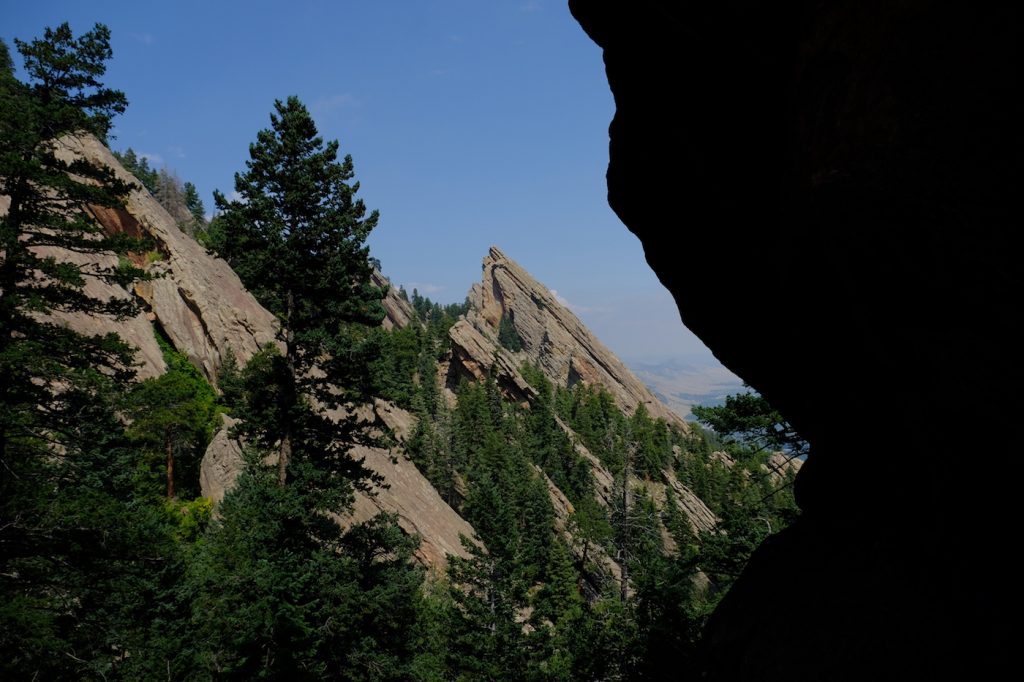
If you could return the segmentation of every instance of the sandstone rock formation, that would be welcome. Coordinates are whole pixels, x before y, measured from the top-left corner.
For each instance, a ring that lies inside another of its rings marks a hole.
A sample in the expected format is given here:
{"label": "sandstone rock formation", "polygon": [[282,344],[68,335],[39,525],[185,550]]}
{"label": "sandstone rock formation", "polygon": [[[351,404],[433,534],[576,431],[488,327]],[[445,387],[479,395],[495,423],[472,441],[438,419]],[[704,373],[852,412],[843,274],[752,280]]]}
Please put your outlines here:
{"label": "sandstone rock formation", "polygon": [[[629,414],[643,403],[653,418],[661,417],[685,431],[687,427],[681,417],[667,407],[602,343],[550,291],[496,247],[491,247],[488,256],[483,259],[483,281],[472,286],[468,298],[471,309],[464,320],[453,327],[451,333],[453,353],[469,375],[479,377],[496,363],[497,376],[521,392],[517,368],[525,362],[536,364],[556,386],[570,387],[579,382],[589,385],[601,385],[612,395],[620,409]],[[495,357],[499,324],[503,318],[508,319],[521,339],[524,350],[514,354],[504,349]]]}
{"label": "sandstone rock formation", "polygon": [[767,463],[761,466],[776,480],[779,480],[790,474],[798,474],[803,465],[803,460],[792,457],[782,452],[773,452],[770,457]]}
{"label": "sandstone rock formation", "polygon": [[[155,377],[167,369],[153,333],[152,322],[157,323],[177,350],[184,353],[213,383],[227,348],[231,348],[242,364],[264,344],[275,342],[277,323],[274,317],[254,299],[225,261],[215,257],[177,227],[176,220],[141,186],[130,194],[125,209],[93,209],[93,214],[107,231],[149,237],[154,243],[156,259],[148,268],[157,278],[137,285],[134,293],[144,301],[148,309],[125,321],[76,315],[54,317],[87,334],[114,331],[140,348],[140,378]],[[443,566],[447,553],[463,554],[458,534],[473,536],[473,529],[439,497],[430,485],[412,464],[381,449],[361,448],[357,455],[366,457],[366,464],[385,477],[386,485],[375,497],[360,496],[349,522],[367,519],[379,510],[397,514],[403,529],[421,534],[422,542],[418,555],[428,565]],[[218,503],[234,483],[243,466],[241,446],[228,435],[234,421],[227,417],[208,448],[200,467],[201,492]],[[134,181],[104,145],[94,138],[68,138],[62,141],[61,154],[65,159],[80,158],[110,166],[122,179]],[[411,306],[398,295],[397,289],[389,288],[383,303],[387,316],[383,323],[385,327],[403,326],[415,319]],[[402,439],[416,422],[410,414],[378,400],[374,406],[375,415]],[[90,281],[87,293],[102,298],[131,296],[121,288]],[[93,256],[88,263],[98,268],[117,264],[115,255]],[[387,280],[375,272],[374,284],[387,286]],[[151,259],[139,254],[136,260],[140,265]],[[60,258],[75,259],[75,254],[60,253]]]}
{"label": "sandstone rock formation", "polygon": [[[139,364],[137,376],[141,379],[152,378],[166,371],[163,355],[153,334],[152,325],[145,311],[140,311],[136,315],[120,320],[108,315],[94,315],[70,314],[54,311],[49,318],[87,336],[102,335],[113,332],[138,349],[136,360]],[[35,249],[40,256],[52,256],[62,261],[71,262],[80,266],[85,273],[112,269],[118,265],[118,257],[111,253],[98,253],[86,254],[50,247]],[[92,277],[87,277],[83,291],[88,296],[99,300],[128,299],[132,295],[121,287]],[[0,216],[7,212],[10,202],[9,197],[0,196]]]}
{"label": "sandstone rock formation", "polygon": [[342,523],[366,521],[381,512],[396,514],[399,525],[408,533],[420,535],[421,542],[415,554],[426,566],[442,569],[446,566],[448,555],[468,556],[461,543],[460,535],[473,539],[476,533],[471,525],[449,506],[410,460],[400,453],[377,448],[358,446],[352,450],[354,456],[363,458],[366,466],[384,477],[386,485],[375,489],[373,495],[357,494],[354,509],[350,517],[340,517]]}
{"label": "sandstone rock formation", "polygon": [[[759,549],[721,604],[708,629],[705,679],[987,679],[1014,663],[1015,639],[1004,625],[1016,619],[1016,571],[1004,538],[1013,537],[1019,484],[1012,475],[1024,377],[1019,234],[1020,214],[1020,13],[1014,6],[953,1],[786,3],[569,0],[575,17],[600,47],[617,109],[610,128],[609,203],[643,243],[648,262],[676,299],[683,320],[726,366],[767,398],[812,446],[795,485],[802,518]],[[964,509],[984,509],[983,524]]]}
{"label": "sandstone rock formation", "polygon": [[211,499],[215,505],[219,504],[227,493],[233,486],[244,465],[244,461],[240,443],[230,435],[231,429],[239,423],[236,419],[224,415],[222,424],[207,447],[200,465],[200,489],[203,496]]}
{"label": "sandstone rock formation", "polygon": [[[64,322],[96,333],[114,330],[141,348],[142,376],[154,376],[165,370],[150,324],[156,321],[177,349],[187,355],[213,381],[228,347],[244,362],[262,345],[275,340],[276,321],[246,290],[225,262],[211,255],[179,229],[175,221],[144,189],[131,194],[124,210],[94,209],[95,218],[108,230],[152,238],[158,257],[137,256],[158,277],[136,286],[135,294],[145,301],[149,310],[125,322],[71,315]],[[538,365],[556,385],[569,386],[578,381],[604,386],[627,413],[644,403],[650,413],[685,429],[681,419],[658,401],[635,376],[535,279],[493,247],[484,264],[484,280],[470,291],[471,311],[450,329],[451,351],[442,371],[449,387],[461,375],[477,380],[492,374],[510,397],[526,403],[537,395],[518,370],[525,361]],[[374,496],[358,495],[353,512],[338,520],[348,523],[365,520],[382,511],[396,514],[403,528],[422,537],[418,557],[427,565],[443,568],[448,554],[465,555],[459,536],[473,537],[473,528],[450,507],[401,451],[359,446],[355,451],[386,483]],[[209,446],[201,464],[200,483],[203,494],[219,503],[234,484],[243,467],[242,446],[229,435],[236,421],[227,418]],[[365,418],[386,425],[400,442],[410,434],[416,423],[412,414],[379,399],[357,411]],[[674,488],[678,504],[696,530],[707,530],[714,522],[713,513],[666,471],[666,482],[651,485]],[[416,324],[415,312],[380,273],[374,272],[374,285],[389,288],[382,302],[387,315],[382,324],[389,329]],[[614,486],[613,477],[583,445],[567,425],[559,422],[579,452],[592,466],[597,498],[604,505],[610,504]],[[62,153],[109,165],[126,179],[131,179],[105,147],[93,139],[68,140]],[[523,341],[524,351],[515,354],[497,344],[497,327],[503,316],[509,320]],[[559,527],[564,533],[572,507],[565,495],[547,480]],[[621,575],[618,565],[599,548],[591,548],[588,556],[612,576]],[[99,296],[130,296],[128,292],[110,286],[90,293]],[[111,265],[117,260],[111,255],[94,258],[96,267]]]}
{"label": "sandstone rock formation", "polygon": [[[664,485],[673,491],[676,504],[686,517],[695,533],[710,532],[715,528],[718,520],[713,513],[702,500],[687,487],[681,483],[673,472],[669,470],[662,471]],[[663,488],[659,494],[663,498],[665,493]]]}
{"label": "sandstone rock formation", "polygon": [[[447,383],[451,388],[461,376],[481,381],[489,374],[511,398],[529,403],[537,394],[518,370],[524,362],[536,365],[555,386],[571,387],[577,382],[601,386],[611,394],[619,408],[629,414],[642,402],[653,417],[660,417],[685,431],[689,428],[680,417],[658,400],[648,388],[563,305],[525,270],[493,246],[483,262],[483,281],[473,285],[469,294],[470,311],[449,330],[451,349],[447,369]],[[695,494],[679,482],[670,470],[663,472],[665,483],[654,483],[658,490],[656,502],[661,506],[665,503],[664,485],[672,486],[677,505],[696,532],[711,530],[716,522],[715,516]],[[590,463],[598,502],[607,507],[612,504],[614,477],[587,449],[570,427],[556,417],[559,425],[571,439],[579,455]],[[513,352],[501,346],[496,338],[502,318],[509,320],[522,341],[523,351]],[[551,497],[556,511],[564,509],[567,501],[557,488]],[[631,478],[630,485],[649,485],[643,481]]]}
{"label": "sandstone rock formation", "polygon": [[[173,217],[141,186],[130,194],[125,210],[96,209],[94,213],[98,221],[110,232],[122,232],[152,238],[160,258],[150,268],[157,279],[139,284],[136,292],[148,304],[150,311],[176,348],[183,353],[214,383],[222,358],[229,347],[242,364],[263,345],[275,341],[276,320],[243,286],[226,262],[209,254],[201,245],[180,231]],[[136,182],[98,139],[87,138],[65,138],[60,155],[69,160],[76,157],[111,167],[122,179]],[[159,352],[153,357],[152,342],[140,339],[144,359],[147,363],[146,374],[156,374],[163,370]]]}
{"label": "sandstone rock formation", "polygon": [[[354,457],[363,459],[365,466],[384,477],[385,485],[375,488],[373,494],[357,492],[352,513],[334,516],[343,525],[366,521],[381,512],[396,514],[398,523],[407,533],[419,535],[422,541],[415,555],[428,567],[444,569],[448,555],[467,556],[460,540],[460,534],[472,539],[475,535],[473,528],[446,503],[418,469],[397,450],[393,451],[378,447],[356,446],[351,450]],[[225,416],[223,427],[215,434],[201,462],[200,483],[202,494],[218,504],[233,486],[244,465],[241,446],[229,433],[238,421]],[[372,412],[391,428],[399,438],[404,438],[415,423],[415,418],[407,412],[379,399],[364,416],[368,418]],[[273,454],[266,462],[273,464]]]}
{"label": "sandstone rock formation", "polygon": [[385,298],[381,301],[387,315],[382,322],[385,329],[402,328],[410,324],[416,319],[415,312],[410,303],[400,296],[397,288],[391,285],[390,281],[378,271],[374,270],[372,276],[372,285],[386,289]]}
{"label": "sandstone rock formation", "polygon": [[468,320],[480,320],[472,311],[467,319],[459,319],[448,332],[451,343],[451,358],[449,362],[449,384],[454,384],[459,373],[474,380],[484,380],[489,373],[513,399],[526,400],[535,395],[535,391],[521,375],[515,357],[498,346],[494,337],[481,332],[480,328]]}

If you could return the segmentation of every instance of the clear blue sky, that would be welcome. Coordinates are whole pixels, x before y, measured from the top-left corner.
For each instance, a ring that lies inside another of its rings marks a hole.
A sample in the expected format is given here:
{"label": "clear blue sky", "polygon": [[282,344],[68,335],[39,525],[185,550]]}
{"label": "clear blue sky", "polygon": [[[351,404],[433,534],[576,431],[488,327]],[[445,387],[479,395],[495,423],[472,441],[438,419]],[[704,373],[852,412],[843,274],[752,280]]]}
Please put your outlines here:
{"label": "clear blue sky", "polygon": [[[115,122],[114,149],[132,148],[197,185],[210,211],[214,188],[229,193],[258,130],[267,127],[274,100],[297,94],[312,111],[325,139],[340,139],[342,151],[352,154],[366,204],[381,211],[381,220],[369,243],[392,280],[443,302],[459,301],[480,274],[480,260],[494,243],[568,301],[585,323],[624,359],[649,361],[710,356],[680,323],[673,301],[646,265],[640,244],[622,225],[606,203],[607,128],[614,111],[599,50],[573,20],[563,0],[408,0],[231,2],[178,0],[151,2],[0,0],[0,35],[13,50],[13,38],[32,39],[46,27],[69,21],[77,34],[102,21],[111,28],[114,53],[105,82],[127,93],[130,109]],[[680,262],[703,255],[680,253]]]}

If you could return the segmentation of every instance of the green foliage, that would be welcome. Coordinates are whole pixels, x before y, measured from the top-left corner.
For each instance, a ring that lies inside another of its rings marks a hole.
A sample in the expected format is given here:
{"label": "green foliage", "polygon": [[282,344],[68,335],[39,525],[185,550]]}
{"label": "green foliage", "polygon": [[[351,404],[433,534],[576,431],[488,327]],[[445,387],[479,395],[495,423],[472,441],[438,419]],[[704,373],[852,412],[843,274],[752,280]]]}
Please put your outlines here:
{"label": "green foliage", "polygon": [[229,345],[222,359],[217,375],[217,384],[221,394],[220,401],[229,413],[241,404],[244,397],[244,382],[242,373],[238,366],[237,356]]}
{"label": "green foliage", "polygon": [[502,347],[513,352],[518,352],[523,350],[522,340],[517,331],[511,318],[503,316],[500,320],[498,334],[498,340]]}
{"label": "green foliage", "polygon": [[567,496],[574,505],[593,497],[593,482],[589,464],[577,453],[570,439],[556,420],[553,387],[542,372],[538,368],[527,365],[522,368],[524,377],[537,389],[537,397],[522,417],[524,431],[521,437],[532,461],[540,467]]}
{"label": "green foliage", "polygon": [[553,627],[565,622],[578,620],[584,606],[584,602],[578,586],[579,577],[568,549],[560,538],[550,543],[545,574],[547,580],[534,600],[535,606],[531,620],[538,626],[548,623]]}
{"label": "green foliage", "polygon": [[0,677],[14,679],[79,679],[106,676],[116,668],[118,651],[141,650],[145,640],[146,607],[170,564],[173,546],[161,508],[137,495],[134,452],[117,418],[121,389],[133,374],[133,350],[114,334],[87,337],[53,321],[52,313],[125,315],[133,311],[132,301],[94,299],[85,292],[89,277],[122,284],[142,274],[128,265],[107,270],[86,266],[62,253],[143,250],[141,243],[121,236],[106,236],[90,217],[87,206],[120,207],[130,188],[106,168],[58,158],[61,136],[90,133],[104,139],[113,116],[126,108],[124,94],[104,87],[100,81],[110,55],[109,30],[100,24],[76,38],[66,23],[29,42],[15,41],[28,83],[15,79],[6,46],[0,58],[0,193],[11,202],[0,224],[0,465]]}
{"label": "green foliage", "polygon": [[359,183],[349,183],[354,174],[351,156],[338,163],[338,142],[324,144],[308,111],[295,96],[284,102],[276,101],[270,129],[259,131],[244,172],[235,175],[235,189],[240,199],[229,201],[219,192],[214,196],[219,210],[215,248],[233,267],[247,287],[281,322],[279,337],[285,347],[281,360],[266,357],[267,376],[274,384],[264,392],[264,400],[272,397],[274,414],[262,412],[270,420],[250,422],[262,444],[278,443],[278,478],[283,486],[292,466],[293,450],[335,484],[345,475],[364,477],[369,473],[344,454],[356,433],[352,419],[335,429],[323,410],[364,396],[369,383],[367,364],[352,347],[366,335],[351,326],[379,324],[384,315],[381,290],[371,284],[371,267],[364,242],[378,220],[376,210],[367,217],[363,201],[355,199]]}
{"label": "green foliage", "polygon": [[183,186],[183,198],[185,207],[192,216],[196,225],[204,225],[206,220],[205,215],[205,208],[201,198],[194,184],[190,182],[185,182]]}
{"label": "green foliage", "polygon": [[410,325],[390,331],[378,327],[369,333],[366,343],[371,350],[368,361],[372,394],[392,401],[407,409],[424,410],[431,415],[435,415],[439,402],[439,392],[436,383],[438,359],[443,357],[449,346],[448,332],[459,316],[467,312],[464,304],[441,305],[421,296],[414,290],[411,302],[416,316]]}
{"label": "green foliage", "polygon": [[173,350],[167,340],[157,335],[169,370],[158,377],[145,380],[130,389],[126,403],[126,411],[131,421],[128,433],[140,448],[163,459],[166,484],[166,497],[173,498],[180,490],[190,494],[198,494],[198,465],[218,422],[217,396],[200,371],[183,355]]}
{"label": "green foliage", "polygon": [[213,503],[209,498],[198,497],[192,500],[185,500],[171,499],[166,501],[164,507],[168,515],[174,537],[180,543],[194,543],[201,537],[212,517]]}
{"label": "green foliage", "polygon": [[[219,217],[196,237],[219,251],[281,322],[281,348],[268,344],[242,369],[229,349],[217,378],[221,399],[194,365],[161,337],[168,373],[130,386],[132,350],[114,336],[88,338],[48,321],[47,313],[131,313],[127,303],[89,299],[83,289],[89,276],[125,285],[140,274],[126,257],[109,273],[38,255],[38,248],[147,252],[143,244],[103,234],[87,215],[86,205],[119,207],[129,187],[104,170],[57,160],[52,135],[84,131],[103,136],[125,99],[97,82],[109,53],[109,33],[100,25],[77,40],[65,25],[30,43],[18,43],[31,84],[16,81],[7,48],[0,42],[0,189],[12,201],[0,225],[0,392],[0,677],[7,679],[109,679],[598,680],[659,679],[667,669],[686,675],[702,622],[760,540],[790,521],[797,511],[787,484],[760,467],[768,447],[795,453],[805,447],[759,396],[733,397],[722,407],[696,411],[716,432],[679,431],[641,407],[627,417],[600,387],[553,388],[539,367],[522,368],[536,394],[528,407],[507,401],[494,380],[462,384],[450,408],[435,381],[451,327],[466,305],[440,305],[412,291],[413,324],[386,332],[365,241],[378,219],[357,200],[351,158],[338,162],[338,143],[323,144],[306,109],[295,98],[276,103],[271,128],[260,132],[235,186],[240,202],[217,197]],[[326,410],[372,396],[384,396],[411,410],[419,419],[404,449],[446,500],[474,525],[481,545],[465,539],[465,556],[452,558],[447,575],[425,587],[423,570],[411,561],[418,542],[386,515],[342,529],[332,516],[350,508],[356,488],[370,494],[378,479],[349,453],[352,444],[371,441],[362,424],[328,419]],[[197,494],[199,461],[224,408],[239,418],[246,466],[218,509]],[[178,202],[198,226],[204,211],[194,186],[152,169],[130,149],[119,158],[160,201]],[[716,528],[697,538],[665,477],[671,470],[721,518]],[[614,476],[609,489],[596,490],[592,469],[560,419]],[[523,348],[512,319],[502,319],[498,337],[510,351]],[[564,491],[565,533],[558,532],[550,483]],[[713,585],[706,593],[693,588],[698,565]],[[715,452],[715,432],[726,439],[731,459]]]}
{"label": "green foliage", "polygon": [[625,464],[627,422],[609,393],[600,388],[594,388],[578,382],[571,391],[560,389],[555,400],[560,415],[571,427],[591,453],[595,455],[609,471],[616,475],[620,474]]}
{"label": "green foliage", "polygon": [[[458,304],[442,305],[434,302],[428,297],[424,297],[419,294],[418,290],[414,288],[410,302],[419,320],[428,327],[443,327],[446,331],[460,315],[465,314],[468,310],[468,301]],[[400,288],[400,295],[405,290]]]}
{"label": "green foliage", "polygon": [[724,405],[712,407],[693,406],[692,411],[697,419],[725,438],[749,452],[759,452],[767,450],[781,451],[794,456],[807,455],[809,445],[782,416],[759,394],[749,392],[727,396]]}
{"label": "green foliage", "polygon": [[186,586],[191,600],[192,624],[188,637],[189,649],[194,652],[196,670],[187,672],[198,679],[252,679],[256,678],[301,679],[404,680],[413,655],[409,631],[416,618],[418,591],[424,575],[410,561],[416,541],[404,535],[392,518],[381,516],[344,532],[330,517],[309,512],[311,505],[298,485],[279,486],[271,472],[251,466],[221,504],[221,519],[214,523],[189,570]]}
{"label": "green foliage", "polygon": [[701,535],[700,559],[702,567],[720,590],[708,606],[713,605],[740,573],[751,553],[767,536],[792,522],[798,511],[792,491],[793,472],[770,472],[765,464],[773,449],[796,457],[807,452],[808,445],[764,398],[756,394],[746,393],[727,397],[724,405],[716,407],[694,407],[694,414],[724,439],[730,458],[714,457],[699,451],[691,454],[681,476],[722,519],[715,531]]}
{"label": "green foliage", "polygon": [[631,442],[635,444],[637,450],[634,465],[635,469],[644,476],[651,478],[660,478],[660,472],[671,463],[673,441],[667,425],[664,419],[652,420],[649,415],[645,406],[640,403],[628,423],[629,428],[628,432]]}
{"label": "green foliage", "polygon": [[420,325],[410,325],[403,328],[397,328],[389,332],[381,328],[374,331],[374,342],[377,347],[371,366],[373,380],[374,392],[406,408],[411,407],[419,385],[426,381],[433,381],[434,376],[420,376],[418,373],[425,360],[433,360],[434,352],[426,331]]}
{"label": "green foliage", "polygon": [[67,24],[45,31],[43,39],[27,42],[15,40],[30,82],[21,84],[9,70],[0,71],[0,194],[10,198],[9,209],[0,219],[0,291],[0,382],[6,391],[4,405],[43,404],[51,381],[71,371],[103,365],[116,380],[129,378],[131,350],[114,336],[85,337],[41,317],[53,312],[124,315],[133,311],[133,302],[122,299],[98,300],[83,291],[88,277],[120,283],[143,274],[129,267],[106,270],[79,264],[56,255],[41,256],[41,249],[51,255],[65,249],[87,253],[113,250],[122,253],[141,244],[122,235],[107,236],[88,214],[87,206],[121,207],[130,187],[117,179],[109,168],[94,166],[83,160],[68,162],[57,157],[58,140],[61,135],[90,133],[104,138],[112,116],[126,107],[124,94],[103,87],[99,80],[110,54],[108,29],[101,25],[75,39]]}
{"label": "green foliage", "polygon": [[121,153],[116,151],[112,152],[114,156],[128,172],[134,176],[150,194],[156,195],[158,186],[158,174],[157,170],[150,167],[147,157],[139,157],[130,146],[125,152]]}
{"label": "green foliage", "polygon": [[[235,187],[242,200],[230,202],[216,194],[220,215],[207,233],[213,246],[236,270],[246,285],[280,319],[284,353],[268,344],[239,372],[228,357],[218,378],[235,415],[243,420],[237,429],[249,447],[247,468],[225,500],[190,569],[188,583],[194,627],[188,641],[199,677],[308,679],[407,680],[415,652],[410,648],[423,575],[410,561],[418,540],[406,537],[392,518],[380,517],[343,531],[330,515],[350,509],[355,488],[369,492],[379,478],[349,454],[352,444],[370,439],[354,418],[331,419],[325,409],[370,395],[375,375],[402,378],[386,385],[408,402],[416,386],[405,379],[418,360],[420,342],[413,333],[391,337],[370,329],[382,319],[381,290],[370,284],[371,267],[364,241],[378,219],[356,200],[351,157],[337,162],[338,143],[324,144],[304,106],[295,98],[276,103],[271,129],[259,132],[244,173],[236,175]],[[375,353],[387,343],[389,368],[382,369]],[[276,477],[262,462],[276,453]]]}
{"label": "green foliage", "polygon": [[188,536],[188,526],[171,517],[158,500],[159,489],[140,489],[134,470],[138,455],[115,414],[120,400],[117,389],[100,376],[89,385],[80,380],[63,392],[58,408],[76,418],[64,420],[61,449],[44,458],[31,451],[25,441],[16,438],[7,443],[5,464],[13,469],[2,496],[3,544],[0,590],[0,677],[15,679],[75,679],[109,677],[137,662],[119,660],[125,651],[148,652],[153,637],[148,628],[166,586],[175,581],[179,555],[176,537]]}
{"label": "green foliage", "polygon": [[14,64],[7,45],[1,38],[0,41],[0,77],[8,78],[13,76]]}
{"label": "green foliage", "polygon": [[234,414],[243,421],[236,429],[255,451],[265,453],[278,452],[285,433],[291,438],[288,474],[289,484],[301,492],[309,514],[337,513],[346,509],[352,504],[354,489],[370,491],[381,479],[348,453],[353,443],[369,442],[364,428],[353,419],[333,420],[304,397],[294,401],[290,396],[295,389],[286,358],[272,345],[268,344],[248,362],[242,373],[243,401]]}
{"label": "green foliage", "polygon": [[216,247],[262,304],[281,319],[286,334],[308,351],[309,357],[294,357],[299,371],[318,359],[341,323],[349,322],[376,324],[383,318],[380,289],[370,284],[371,267],[364,242],[379,220],[376,210],[367,215],[363,201],[354,197],[360,185],[351,182],[355,172],[350,155],[338,162],[338,142],[324,142],[305,106],[294,96],[284,102],[276,101],[270,129],[259,131],[244,172],[235,175],[235,190],[240,198],[229,201],[219,191],[215,197],[224,237]]}

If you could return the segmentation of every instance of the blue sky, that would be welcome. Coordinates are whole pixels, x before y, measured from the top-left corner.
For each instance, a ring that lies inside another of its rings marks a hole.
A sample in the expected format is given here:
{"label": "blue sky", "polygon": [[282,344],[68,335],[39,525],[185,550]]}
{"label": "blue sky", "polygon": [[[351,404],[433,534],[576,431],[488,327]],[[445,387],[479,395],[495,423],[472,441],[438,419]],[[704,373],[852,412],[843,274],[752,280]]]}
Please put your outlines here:
{"label": "blue sky", "polygon": [[[572,19],[563,0],[408,0],[233,2],[180,0],[151,2],[0,0],[0,36],[13,48],[13,38],[30,39],[67,20],[77,34],[102,21],[111,28],[114,53],[105,82],[128,94],[128,112],[116,120],[114,149],[132,148],[197,185],[209,210],[214,188],[229,193],[258,130],[267,127],[274,100],[296,94],[309,106],[325,139],[339,139],[343,152],[352,153],[363,199],[382,214],[370,246],[392,280],[445,303],[460,300],[480,275],[480,261],[494,243],[560,295],[611,348],[626,360],[656,361],[673,357],[708,362],[711,354],[680,324],[674,303],[646,265],[640,244],[622,225],[606,203],[607,128],[614,111],[599,50]],[[680,253],[680,262],[700,255]]]}

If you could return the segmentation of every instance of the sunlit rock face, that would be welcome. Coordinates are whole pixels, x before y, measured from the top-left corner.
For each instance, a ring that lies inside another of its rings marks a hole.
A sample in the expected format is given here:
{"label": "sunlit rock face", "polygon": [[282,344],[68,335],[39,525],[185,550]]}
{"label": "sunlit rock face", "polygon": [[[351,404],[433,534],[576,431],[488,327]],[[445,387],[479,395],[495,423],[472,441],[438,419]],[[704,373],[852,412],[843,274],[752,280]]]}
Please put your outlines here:
{"label": "sunlit rock face", "polygon": [[[183,353],[213,382],[229,347],[242,365],[264,344],[275,341],[277,321],[245,288],[226,262],[216,257],[180,230],[175,219],[121,165],[101,142],[92,137],[66,138],[61,142],[61,155],[68,159],[83,158],[95,164],[109,166],[124,180],[133,182],[139,187],[128,196],[124,209],[92,209],[96,218],[110,234],[122,232],[150,239],[153,249],[144,260],[153,260],[147,269],[155,276],[153,280],[136,284],[135,293],[147,304],[149,317],[159,325],[176,349]],[[153,376],[164,371],[163,361],[151,333],[125,334],[125,339],[140,346],[141,376]],[[122,332],[122,328],[102,322],[106,331]],[[97,324],[82,315],[74,324]]]}
{"label": "sunlit rock face", "polygon": [[1005,550],[1017,484],[1008,461],[1017,454],[1009,433],[1021,413],[1021,267],[1015,232],[1020,222],[1019,18],[1016,11],[961,2],[705,3],[569,1],[575,17],[601,47],[617,110],[610,129],[609,201],[644,246],[648,262],[676,299],[683,320],[729,368],[765,395],[812,443],[812,455],[797,479],[803,519],[759,550],[707,631],[707,671],[712,679],[856,679],[886,677],[984,677],[1009,655],[1010,576]]}
{"label": "sunlit rock face", "polygon": [[[441,384],[453,402],[455,389],[461,380],[482,381],[490,377],[510,399],[528,403],[537,398],[537,391],[519,371],[527,364],[539,369],[553,386],[570,388],[578,383],[605,390],[624,413],[631,414],[642,404],[653,418],[661,418],[685,432],[690,428],[683,419],[658,399],[548,288],[497,247],[491,247],[482,262],[482,280],[472,286],[467,297],[468,312],[449,329],[450,351],[442,369]],[[713,530],[718,520],[706,503],[677,479],[671,467],[662,471],[659,479],[631,478],[631,484],[643,486],[661,509],[666,505],[666,488],[672,488],[674,502],[695,533]],[[563,421],[555,419],[570,438],[578,454],[590,465],[597,502],[606,507],[613,505],[614,477]],[[567,534],[566,525],[573,506],[553,482],[547,480],[558,530]],[[610,575],[621,576],[621,567],[600,548],[591,548],[590,558],[602,565]],[[519,350],[512,350],[501,342],[502,326],[518,339]],[[665,548],[673,552],[676,548],[666,529],[661,527]],[[580,552],[580,546],[570,542],[571,552]]]}
{"label": "sunlit rock face", "polygon": [[385,317],[382,322],[382,326],[386,329],[402,328],[412,323],[415,319],[415,312],[409,302],[400,295],[398,288],[394,287],[387,278],[375,269],[372,274],[372,284],[385,290],[385,296],[382,301],[382,305],[385,311]]}
{"label": "sunlit rock face", "polygon": [[467,298],[470,308],[464,321],[457,323],[450,334],[457,359],[463,363],[468,374],[480,379],[493,361],[498,342],[500,324],[503,318],[520,340],[523,349],[514,354],[503,351],[497,362],[509,368],[499,370],[499,376],[512,376],[510,387],[513,393],[531,391],[515,370],[525,362],[537,366],[555,386],[570,387],[577,383],[603,387],[612,395],[618,407],[629,415],[642,403],[653,418],[660,417],[686,431],[688,427],[680,416],[666,406],[547,288],[516,262],[496,247],[491,247],[483,260],[481,281],[473,285]]}

